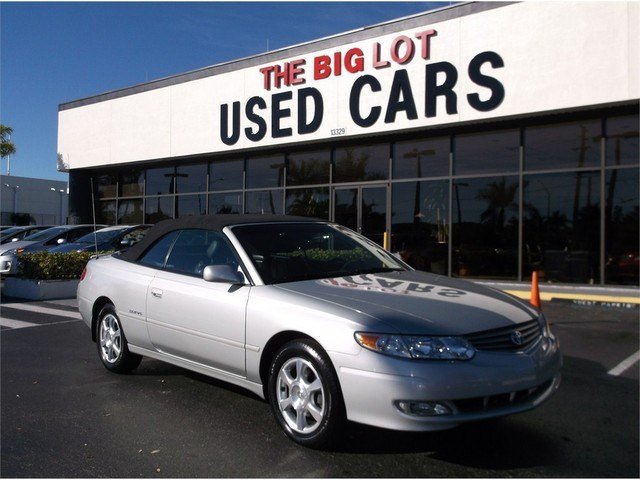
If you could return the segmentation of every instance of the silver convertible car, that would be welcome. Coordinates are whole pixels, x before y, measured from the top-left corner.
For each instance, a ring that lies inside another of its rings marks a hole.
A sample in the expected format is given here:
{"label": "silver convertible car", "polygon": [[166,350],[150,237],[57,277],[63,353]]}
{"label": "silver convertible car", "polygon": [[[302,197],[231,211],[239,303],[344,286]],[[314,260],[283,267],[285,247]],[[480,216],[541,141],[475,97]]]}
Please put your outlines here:
{"label": "silver convertible car", "polygon": [[326,447],[346,420],[390,429],[412,431],[442,430],[467,422],[521,412],[534,408],[550,397],[559,386],[562,361],[558,343],[540,311],[504,293],[469,282],[416,271],[369,240],[341,226],[324,221],[284,216],[219,215],[167,220],[150,229],[143,240],[126,251],[90,260],[78,288],[79,309],[97,345],[99,357],[108,370],[125,374],[138,366],[143,356],[159,359],[245,388],[269,401],[278,423],[295,442],[312,447]]}

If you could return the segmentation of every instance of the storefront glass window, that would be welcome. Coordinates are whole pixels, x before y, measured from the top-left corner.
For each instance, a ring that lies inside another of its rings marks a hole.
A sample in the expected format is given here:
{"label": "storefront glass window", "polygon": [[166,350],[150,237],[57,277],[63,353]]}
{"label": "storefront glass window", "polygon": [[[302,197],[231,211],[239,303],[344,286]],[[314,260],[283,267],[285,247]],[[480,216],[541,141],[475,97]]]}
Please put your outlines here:
{"label": "storefront glass window", "polygon": [[524,145],[525,149],[524,165],[526,171],[539,170],[562,169],[570,169],[600,166],[601,150],[601,120],[594,120],[526,128]]}
{"label": "storefront glass window", "polygon": [[599,281],[600,217],[600,174],[596,172],[571,172],[558,174],[525,175],[524,180],[523,227],[523,275],[525,279],[530,278],[532,269],[539,270],[541,279],[548,281],[581,283],[593,283]]}
{"label": "storefront glass window", "polygon": [[336,149],[335,154],[334,183],[336,183],[384,180],[388,179],[389,175],[389,144],[374,145]]}
{"label": "storefront glass window", "polygon": [[269,190],[267,191],[254,191],[246,193],[246,200],[245,213],[250,214],[283,214],[283,208],[282,204],[283,200],[283,190]]}
{"label": "storefront glass window", "polygon": [[329,219],[329,188],[310,188],[308,189],[289,189],[286,193],[286,215],[292,215],[310,217],[325,219]]}
{"label": "storefront glass window", "polygon": [[638,165],[640,153],[639,144],[639,115],[632,115],[630,116],[611,118],[607,119],[606,130],[607,134],[606,147],[606,166],[621,165]]}
{"label": "storefront glass window", "polygon": [[400,253],[401,258],[415,268],[444,275],[448,274],[447,262],[449,229],[448,224],[449,180],[394,183],[392,189],[391,251]]}
{"label": "storefront glass window", "polygon": [[156,197],[146,198],[146,208],[145,223],[153,224],[163,220],[173,218],[173,205],[174,197]]}
{"label": "storefront glass window", "polygon": [[184,195],[176,197],[175,218],[197,215],[205,215],[207,202],[206,195],[202,194],[198,195]]}
{"label": "storefront glass window", "polygon": [[166,168],[158,168],[148,169],[146,175],[146,195],[159,195],[173,193],[175,192],[175,171],[174,167],[170,167]]}
{"label": "storefront glass window", "polygon": [[249,158],[246,163],[246,174],[247,188],[260,188],[279,187],[283,186],[284,178],[284,172],[285,162],[284,155],[274,155],[272,156]]}
{"label": "storefront glass window", "polygon": [[470,174],[482,174],[506,172],[517,172],[519,168],[519,151],[520,137],[519,130],[490,132],[465,135],[458,135],[454,137],[454,147],[453,166],[455,175]]}
{"label": "storefront glass window", "polygon": [[441,137],[432,139],[417,141],[399,142],[394,145],[393,167],[393,179],[449,176],[450,141],[449,137]]}
{"label": "storefront glass window", "polygon": [[238,214],[242,213],[242,192],[224,192],[226,193],[209,194],[209,214]]}
{"label": "storefront glass window", "polygon": [[132,169],[127,169],[121,172],[119,176],[119,195],[122,197],[127,197],[142,196],[144,193],[144,170],[139,168],[130,168]]}
{"label": "storefront glass window", "polygon": [[118,204],[118,224],[136,224],[143,223],[143,203],[142,199],[138,199],[134,200],[121,200]]}
{"label": "storefront glass window", "polygon": [[117,179],[115,174],[102,174],[95,177],[97,193],[97,198],[115,198],[117,195]]}
{"label": "storefront glass window", "polygon": [[330,179],[330,164],[331,154],[328,150],[324,151],[301,153],[296,153],[288,155],[287,177],[287,185],[292,186],[309,185],[329,183]]}
{"label": "storefront glass window", "polygon": [[235,159],[233,160],[225,160],[212,162],[210,165],[209,190],[212,191],[219,191],[239,189],[243,188],[244,162],[242,159]]}
{"label": "storefront glass window", "polygon": [[116,225],[116,200],[113,201],[100,201],[96,202],[96,223],[104,224],[109,225]]}
{"label": "storefront glass window", "polygon": [[471,276],[478,278],[517,279],[518,265],[518,176],[503,176],[499,177],[460,180],[453,183],[453,244],[452,275],[457,276]]}
{"label": "storefront glass window", "polygon": [[605,227],[606,237],[605,257],[606,261],[605,272],[605,283],[638,285],[640,264],[638,247],[640,242],[639,229],[639,172],[637,168],[627,168],[609,170],[606,175],[605,197],[606,201]]}
{"label": "storefront glass window", "polygon": [[193,165],[181,165],[177,167],[176,180],[177,187],[176,190],[177,193],[184,193],[207,192],[207,164],[195,164]]}

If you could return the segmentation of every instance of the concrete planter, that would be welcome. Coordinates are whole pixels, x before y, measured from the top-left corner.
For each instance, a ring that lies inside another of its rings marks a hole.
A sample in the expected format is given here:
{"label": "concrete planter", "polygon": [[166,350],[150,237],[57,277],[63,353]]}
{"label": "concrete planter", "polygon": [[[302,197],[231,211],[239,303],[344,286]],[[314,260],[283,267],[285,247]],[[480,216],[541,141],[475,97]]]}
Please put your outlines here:
{"label": "concrete planter", "polygon": [[51,280],[32,280],[13,277],[5,278],[3,292],[3,296],[32,300],[47,300],[54,299],[75,298],[79,279]]}

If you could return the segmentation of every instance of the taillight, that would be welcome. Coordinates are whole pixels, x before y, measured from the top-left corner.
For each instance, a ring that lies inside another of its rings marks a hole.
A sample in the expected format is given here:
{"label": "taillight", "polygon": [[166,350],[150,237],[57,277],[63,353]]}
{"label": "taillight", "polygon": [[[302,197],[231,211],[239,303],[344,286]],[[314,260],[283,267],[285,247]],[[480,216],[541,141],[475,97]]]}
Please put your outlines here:
{"label": "taillight", "polygon": [[87,269],[86,266],[83,269],[83,270],[80,277],[80,281],[81,281],[85,278]]}

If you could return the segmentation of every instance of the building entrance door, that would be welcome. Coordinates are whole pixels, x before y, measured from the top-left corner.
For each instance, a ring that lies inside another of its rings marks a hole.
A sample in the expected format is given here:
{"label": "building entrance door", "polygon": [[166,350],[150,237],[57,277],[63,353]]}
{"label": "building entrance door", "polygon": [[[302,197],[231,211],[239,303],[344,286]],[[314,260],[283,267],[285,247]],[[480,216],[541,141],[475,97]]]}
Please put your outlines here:
{"label": "building entrance door", "polygon": [[360,233],[383,247],[383,239],[386,228],[387,202],[387,193],[388,187],[384,184],[374,186],[363,186],[335,187],[333,198],[333,221]]}

